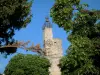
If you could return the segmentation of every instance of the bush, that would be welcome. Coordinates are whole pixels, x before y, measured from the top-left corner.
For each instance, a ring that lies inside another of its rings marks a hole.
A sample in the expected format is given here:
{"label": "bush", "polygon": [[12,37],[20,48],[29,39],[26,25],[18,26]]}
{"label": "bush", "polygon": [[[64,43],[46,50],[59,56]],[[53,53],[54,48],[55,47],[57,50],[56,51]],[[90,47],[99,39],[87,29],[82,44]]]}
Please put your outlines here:
{"label": "bush", "polygon": [[21,54],[17,54],[19,55],[14,56],[10,61],[8,65],[6,67],[5,72],[4,70],[5,75],[49,75],[49,70],[50,64],[48,60],[49,59],[47,59],[43,57],[39,57],[41,56],[26,54],[28,55]]}

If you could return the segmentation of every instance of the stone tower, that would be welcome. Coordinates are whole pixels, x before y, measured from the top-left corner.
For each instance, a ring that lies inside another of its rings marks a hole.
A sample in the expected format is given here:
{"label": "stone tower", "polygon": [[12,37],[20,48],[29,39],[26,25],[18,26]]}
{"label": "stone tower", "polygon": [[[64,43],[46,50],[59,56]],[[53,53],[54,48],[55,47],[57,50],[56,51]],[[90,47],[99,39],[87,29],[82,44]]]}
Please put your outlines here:
{"label": "stone tower", "polygon": [[49,69],[50,73],[50,75],[61,75],[60,68],[58,67],[59,61],[62,56],[62,41],[61,40],[57,38],[53,38],[52,27],[52,26],[48,18],[46,18],[46,20],[43,26],[43,37],[44,45],[44,49],[43,49],[45,53],[45,56],[50,60],[51,66]]}

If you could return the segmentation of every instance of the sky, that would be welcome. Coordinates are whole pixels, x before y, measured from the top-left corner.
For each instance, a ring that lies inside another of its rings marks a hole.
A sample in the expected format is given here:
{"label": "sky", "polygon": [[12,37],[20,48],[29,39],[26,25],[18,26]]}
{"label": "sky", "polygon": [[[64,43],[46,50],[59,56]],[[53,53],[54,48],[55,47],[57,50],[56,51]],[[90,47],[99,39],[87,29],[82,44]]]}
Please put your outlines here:
{"label": "sky", "polygon": [[[56,0],[34,0],[32,7],[32,12],[33,16],[31,21],[26,28],[20,29],[22,30],[16,31],[14,38],[17,40],[22,41],[28,42],[26,41],[30,40],[32,44],[33,42],[35,46],[37,44],[38,44],[42,45],[40,46],[43,47],[43,37],[42,33],[43,35],[42,27],[45,21],[45,17],[48,16],[50,16],[50,8],[54,5],[54,1]],[[56,24],[52,22],[52,18],[51,17],[49,18],[51,23],[53,26],[53,37],[56,38],[60,38],[62,41],[63,55],[66,55],[66,51],[69,45],[70,45],[70,41],[69,43],[67,39],[68,34],[61,28],[58,27],[57,24]],[[3,58],[5,57],[1,54],[0,55],[0,73],[3,73],[5,68],[9,61],[14,55],[18,53],[29,54],[34,54],[34,53],[30,51],[26,52],[25,50],[20,49],[19,48],[15,54],[10,54],[12,55],[7,56],[7,58]],[[82,0],[81,3],[88,3],[90,7],[88,8],[93,9],[100,9],[100,0]]]}

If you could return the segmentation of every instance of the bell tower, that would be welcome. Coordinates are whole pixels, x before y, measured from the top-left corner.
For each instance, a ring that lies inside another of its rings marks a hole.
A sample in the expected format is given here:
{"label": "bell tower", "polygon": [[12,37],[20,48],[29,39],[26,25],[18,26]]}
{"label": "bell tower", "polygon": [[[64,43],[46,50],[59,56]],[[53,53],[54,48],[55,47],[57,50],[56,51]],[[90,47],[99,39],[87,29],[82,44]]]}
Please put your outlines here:
{"label": "bell tower", "polygon": [[45,20],[45,22],[42,29],[43,29],[43,39],[44,45],[44,49],[46,56],[52,55],[51,54],[51,53],[49,49],[50,49],[53,44],[53,39],[52,41],[53,37],[52,26],[50,22],[48,17],[46,17]]}
{"label": "bell tower", "polygon": [[45,20],[45,22],[43,26],[43,34],[44,38],[43,36],[44,41],[48,39],[52,39],[53,38],[52,27],[51,23],[50,22],[48,17],[46,17]]}
{"label": "bell tower", "polygon": [[50,75],[61,75],[61,72],[59,66],[58,66],[60,58],[62,57],[62,41],[61,40],[57,38],[53,38],[52,26],[50,22],[48,17],[46,17],[46,19],[42,29],[43,29],[43,40],[44,44],[43,48],[44,46],[43,50],[45,54],[46,58],[48,58],[51,64],[51,65],[50,69],[49,67]]}

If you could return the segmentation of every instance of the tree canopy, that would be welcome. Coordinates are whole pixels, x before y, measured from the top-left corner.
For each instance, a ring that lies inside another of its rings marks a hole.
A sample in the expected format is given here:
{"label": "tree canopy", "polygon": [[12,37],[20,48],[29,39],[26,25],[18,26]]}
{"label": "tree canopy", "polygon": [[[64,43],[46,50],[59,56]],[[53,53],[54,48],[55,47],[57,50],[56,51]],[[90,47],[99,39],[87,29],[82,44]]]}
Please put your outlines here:
{"label": "tree canopy", "polygon": [[54,22],[58,24],[58,26],[64,28],[65,31],[70,33],[70,36],[69,34],[68,39],[71,43],[67,51],[67,55],[61,59],[60,64],[61,69],[62,73],[62,75],[94,75],[99,75],[100,73],[100,64],[99,66],[100,60],[100,28],[100,10],[89,10],[88,8],[88,4],[80,4],[80,0],[56,0],[54,5],[51,9],[51,17],[52,17]]}
{"label": "tree canopy", "polygon": [[[15,30],[20,30],[22,28],[26,27],[27,25],[31,20],[32,15],[31,12],[31,8],[33,0],[0,0],[0,47],[3,46],[7,45],[8,44],[14,44],[12,43],[16,41],[14,40],[13,35],[15,34]],[[16,52],[16,48],[0,48],[0,52],[7,52],[9,55],[9,53],[13,53]]]}
{"label": "tree canopy", "polygon": [[6,67],[4,72],[5,74],[6,75],[49,75],[49,69],[50,65],[49,60],[43,57],[39,57],[41,56],[26,54],[28,55],[21,54],[17,54],[19,55],[15,55],[10,61]]}

